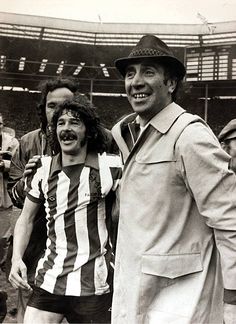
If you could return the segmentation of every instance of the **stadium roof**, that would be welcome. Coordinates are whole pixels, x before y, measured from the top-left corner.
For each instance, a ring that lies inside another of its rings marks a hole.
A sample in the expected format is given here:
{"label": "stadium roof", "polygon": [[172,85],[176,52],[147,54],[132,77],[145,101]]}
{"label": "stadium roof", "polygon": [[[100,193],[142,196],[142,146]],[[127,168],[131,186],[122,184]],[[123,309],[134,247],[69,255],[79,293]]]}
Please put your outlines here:
{"label": "stadium roof", "polygon": [[0,0],[0,5],[1,11],[6,12],[33,15],[45,17],[50,17],[72,19],[79,21],[91,21],[107,23],[107,22],[126,23],[143,23],[188,24],[196,24],[207,21],[212,23],[219,22],[232,21],[236,20],[236,4],[235,0],[200,0],[196,1],[182,0],[175,1],[173,0],[119,0],[88,0],[84,1],[72,0],[42,0],[38,1],[26,0],[12,0],[8,1],[4,0]]}
{"label": "stadium roof", "polygon": [[206,45],[211,44],[213,39],[218,44],[225,42],[236,42],[236,21],[216,23],[194,24],[164,24],[112,23],[100,23],[80,21],[25,15],[6,13],[0,12],[0,18],[1,28],[0,35],[13,37],[17,37],[68,42],[74,42],[95,45],[134,45],[141,35],[149,33],[155,34],[167,42],[171,46]]}
{"label": "stadium roof", "polygon": [[[195,24],[161,24],[99,23],[52,18],[6,13],[0,12],[0,57],[0,84],[2,85],[8,82],[17,86],[35,87],[40,80],[57,75],[72,75],[77,77],[87,89],[96,83],[98,92],[105,87],[110,90],[114,87],[117,92],[122,91],[123,87],[120,76],[114,67],[113,63],[116,58],[126,56],[130,50],[130,46],[134,46],[143,34],[151,33],[156,35],[162,39],[171,47],[179,58],[186,61],[187,54],[192,65],[196,65],[195,70],[191,69],[191,75],[196,75],[195,71],[198,67],[199,62],[210,53],[215,57],[221,57],[217,67],[225,60],[226,53],[230,58],[235,67],[235,78],[236,76],[236,56],[235,52],[236,40],[236,21],[230,22]],[[205,53],[199,55],[199,48],[205,48]],[[227,77],[228,73],[226,68],[223,73]],[[211,66],[216,66],[215,58]],[[213,71],[213,78],[216,73]]]}

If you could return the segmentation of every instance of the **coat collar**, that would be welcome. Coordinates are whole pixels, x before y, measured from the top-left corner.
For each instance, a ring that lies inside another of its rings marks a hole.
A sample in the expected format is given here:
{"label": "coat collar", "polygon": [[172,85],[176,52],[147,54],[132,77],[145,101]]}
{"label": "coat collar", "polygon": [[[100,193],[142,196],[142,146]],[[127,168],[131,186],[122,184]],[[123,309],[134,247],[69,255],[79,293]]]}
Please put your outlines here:
{"label": "coat collar", "polygon": [[168,131],[179,116],[185,112],[185,110],[175,103],[173,102],[167,106],[156,115],[149,121],[150,126],[151,125],[157,130],[161,133],[164,134]]}
{"label": "coat collar", "polygon": [[[146,126],[137,143],[142,139],[144,134],[148,131],[150,131],[150,125],[160,133],[164,134],[168,131],[179,116],[185,112],[185,110],[175,103],[173,102],[167,106],[150,120]],[[112,132],[114,138],[119,148],[122,153],[124,161],[127,159],[130,153],[127,144],[122,136],[122,130],[124,130],[130,122],[134,121],[138,114],[134,113],[127,116],[120,121],[113,127]]]}
{"label": "coat collar", "polygon": [[[162,133],[166,133],[169,129],[173,123],[181,114],[185,112],[185,110],[177,104],[173,102],[167,106],[163,109],[151,119],[148,123],[149,124],[150,124],[155,128]],[[136,119],[138,115],[135,113],[133,113],[125,117],[119,122],[116,124],[118,125],[122,128],[127,126],[129,124],[128,123],[132,122]]]}
{"label": "coat collar", "polygon": [[[163,134],[167,132],[178,117],[186,111],[178,105],[173,102],[167,106],[152,118],[148,123],[148,125],[150,124],[151,125],[156,129]],[[137,115],[136,113],[132,113],[119,122],[113,127],[113,131],[117,132],[118,128],[122,131],[128,124],[136,119]]]}

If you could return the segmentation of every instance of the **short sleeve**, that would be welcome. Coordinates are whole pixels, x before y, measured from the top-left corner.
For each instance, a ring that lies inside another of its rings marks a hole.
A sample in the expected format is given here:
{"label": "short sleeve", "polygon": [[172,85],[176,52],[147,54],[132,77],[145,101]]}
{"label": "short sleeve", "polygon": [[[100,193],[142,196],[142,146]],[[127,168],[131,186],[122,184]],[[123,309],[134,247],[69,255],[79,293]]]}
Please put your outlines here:
{"label": "short sleeve", "polygon": [[42,189],[42,184],[44,172],[43,167],[43,165],[40,160],[39,166],[38,167],[35,173],[30,177],[26,179],[26,196],[32,201],[37,203],[41,203],[44,199],[44,195]]}

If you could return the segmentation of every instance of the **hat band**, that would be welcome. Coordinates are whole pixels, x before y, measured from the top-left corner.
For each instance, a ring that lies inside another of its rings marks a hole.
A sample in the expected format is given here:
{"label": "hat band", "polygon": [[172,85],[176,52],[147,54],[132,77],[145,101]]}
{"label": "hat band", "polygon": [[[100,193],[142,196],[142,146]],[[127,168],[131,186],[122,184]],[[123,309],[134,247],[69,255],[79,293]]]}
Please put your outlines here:
{"label": "hat band", "polygon": [[129,56],[129,57],[138,56],[167,56],[167,54],[158,50],[150,48],[146,48],[142,49],[139,49],[133,50]]}

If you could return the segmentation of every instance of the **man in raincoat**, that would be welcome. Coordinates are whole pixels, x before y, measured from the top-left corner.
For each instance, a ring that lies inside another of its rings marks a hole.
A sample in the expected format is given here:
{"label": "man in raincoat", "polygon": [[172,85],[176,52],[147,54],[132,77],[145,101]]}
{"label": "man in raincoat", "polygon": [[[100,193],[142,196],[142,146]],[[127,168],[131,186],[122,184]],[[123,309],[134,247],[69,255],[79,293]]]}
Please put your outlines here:
{"label": "man in raincoat", "polygon": [[154,35],[144,35],[128,57],[116,60],[115,65],[125,79],[125,87],[128,99],[135,113],[126,117],[115,125],[112,132],[121,152],[125,164],[120,189],[120,212],[116,256],[112,318],[114,324],[151,324],[223,323],[223,312],[225,323],[236,323],[236,178],[234,173],[228,169],[229,157],[220,146],[219,142],[211,130],[200,117],[188,113],[174,102],[179,84],[185,75],[185,67],[174,55],[167,45]]}
{"label": "man in raincoat", "polygon": [[[12,134],[6,131],[7,128],[4,127],[3,115],[0,112],[0,270],[5,271],[6,266],[7,250],[10,243],[11,233],[11,219],[12,207],[13,205],[7,191],[7,184],[12,154],[15,152],[19,144],[13,133]],[[7,311],[7,304],[6,306],[7,293],[4,291],[0,291],[0,322],[4,321]]]}

